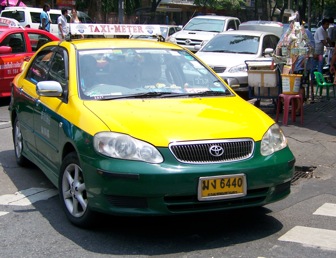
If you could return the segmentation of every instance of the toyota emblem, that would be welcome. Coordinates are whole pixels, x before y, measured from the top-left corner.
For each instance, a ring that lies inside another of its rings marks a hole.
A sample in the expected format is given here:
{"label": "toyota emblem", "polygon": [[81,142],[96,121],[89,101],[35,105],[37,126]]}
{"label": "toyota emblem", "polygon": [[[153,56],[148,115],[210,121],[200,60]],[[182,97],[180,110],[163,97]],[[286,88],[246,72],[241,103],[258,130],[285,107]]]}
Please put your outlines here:
{"label": "toyota emblem", "polygon": [[218,145],[214,145],[209,148],[209,152],[212,156],[217,157],[219,157],[223,155],[224,154],[224,150],[223,147],[222,147]]}
{"label": "toyota emblem", "polygon": [[186,45],[190,45],[191,44],[191,40],[190,39],[186,39],[185,42]]}

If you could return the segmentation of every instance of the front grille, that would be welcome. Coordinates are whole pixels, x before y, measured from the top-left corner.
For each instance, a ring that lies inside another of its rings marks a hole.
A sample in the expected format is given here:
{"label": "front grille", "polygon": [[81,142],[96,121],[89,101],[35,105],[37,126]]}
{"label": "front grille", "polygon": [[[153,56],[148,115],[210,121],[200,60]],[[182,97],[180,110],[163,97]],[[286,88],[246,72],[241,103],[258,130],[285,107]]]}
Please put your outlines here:
{"label": "front grille", "polygon": [[171,151],[178,161],[185,163],[214,163],[229,162],[238,161],[250,158],[252,156],[254,149],[254,141],[250,139],[232,139],[228,140],[206,141],[177,142],[173,143],[169,145]]}
{"label": "front grille", "polygon": [[200,45],[202,42],[202,40],[191,39],[185,38],[176,38],[176,42],[178,45],[191,46]]}
{"label": "front grille", "polygon": [[217,73],[223,73],[226,69],[226,67],[218,67],[214,66],[216,67],[210,67]]}

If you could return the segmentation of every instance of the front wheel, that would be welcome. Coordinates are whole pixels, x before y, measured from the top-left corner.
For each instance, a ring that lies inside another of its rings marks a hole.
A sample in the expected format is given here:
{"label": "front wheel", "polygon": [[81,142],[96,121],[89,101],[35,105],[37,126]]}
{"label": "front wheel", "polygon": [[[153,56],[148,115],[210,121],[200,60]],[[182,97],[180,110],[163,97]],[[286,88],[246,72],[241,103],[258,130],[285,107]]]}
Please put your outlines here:
{"label": "front wheel", "polygon": [[84,179],[83,172],[80,166],[78,157],[74,152],[67,155],[64,159],[61,168],[59,182],[59,195],[61,200],[61,204],[65,212],[68,219],[75,225],[80,227],[87,228],[92,226],[94,221],[95,213],[89,209],[88,204],[88,199]]}

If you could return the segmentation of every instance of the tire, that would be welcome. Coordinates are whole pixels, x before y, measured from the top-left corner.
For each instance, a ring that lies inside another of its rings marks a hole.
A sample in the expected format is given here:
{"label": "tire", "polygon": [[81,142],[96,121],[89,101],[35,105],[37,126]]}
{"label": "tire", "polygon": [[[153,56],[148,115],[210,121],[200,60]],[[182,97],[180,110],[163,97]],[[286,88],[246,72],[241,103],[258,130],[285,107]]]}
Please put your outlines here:
{"label": "tire", "polygon": [[79,227],[84,228],[89,228],[93,225],[94,219],[96,215],[95,212],[91,211],[88,206],[88,199],[82,170],[79,163],[79,160],[75,152],[72,152],[65,157],[62,163],[59,180],[59,194],[61,202],[62,207],[69,221],[73,224]]}
{"label": "tire", "polygon": [[23,141],[23,137],[21,132],[20,123],[17,117],[16,117],[14,122],[13,131],[13,138],[15,155],[17,164],[24,167],[27,166],[31,165],[31,163],[27,158],[23,156],[23,147],[24,149]]}

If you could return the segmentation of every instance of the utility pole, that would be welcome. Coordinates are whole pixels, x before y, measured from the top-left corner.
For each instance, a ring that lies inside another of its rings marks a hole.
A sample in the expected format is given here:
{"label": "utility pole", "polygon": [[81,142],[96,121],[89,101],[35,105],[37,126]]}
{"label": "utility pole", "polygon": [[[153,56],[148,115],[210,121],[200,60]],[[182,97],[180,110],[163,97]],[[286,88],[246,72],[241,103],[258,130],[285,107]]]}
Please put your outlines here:
{"label": "utility pole", "polygon": [[307,13],[308,17],[308,28],[310,31],[311,27],[311,0],[308,0],[308,15]]}
{"label": "utility pole", "polygon": [[123,24],[124,22],[124,0],[119,0],[118,9],[118,22],[119,24]]}

